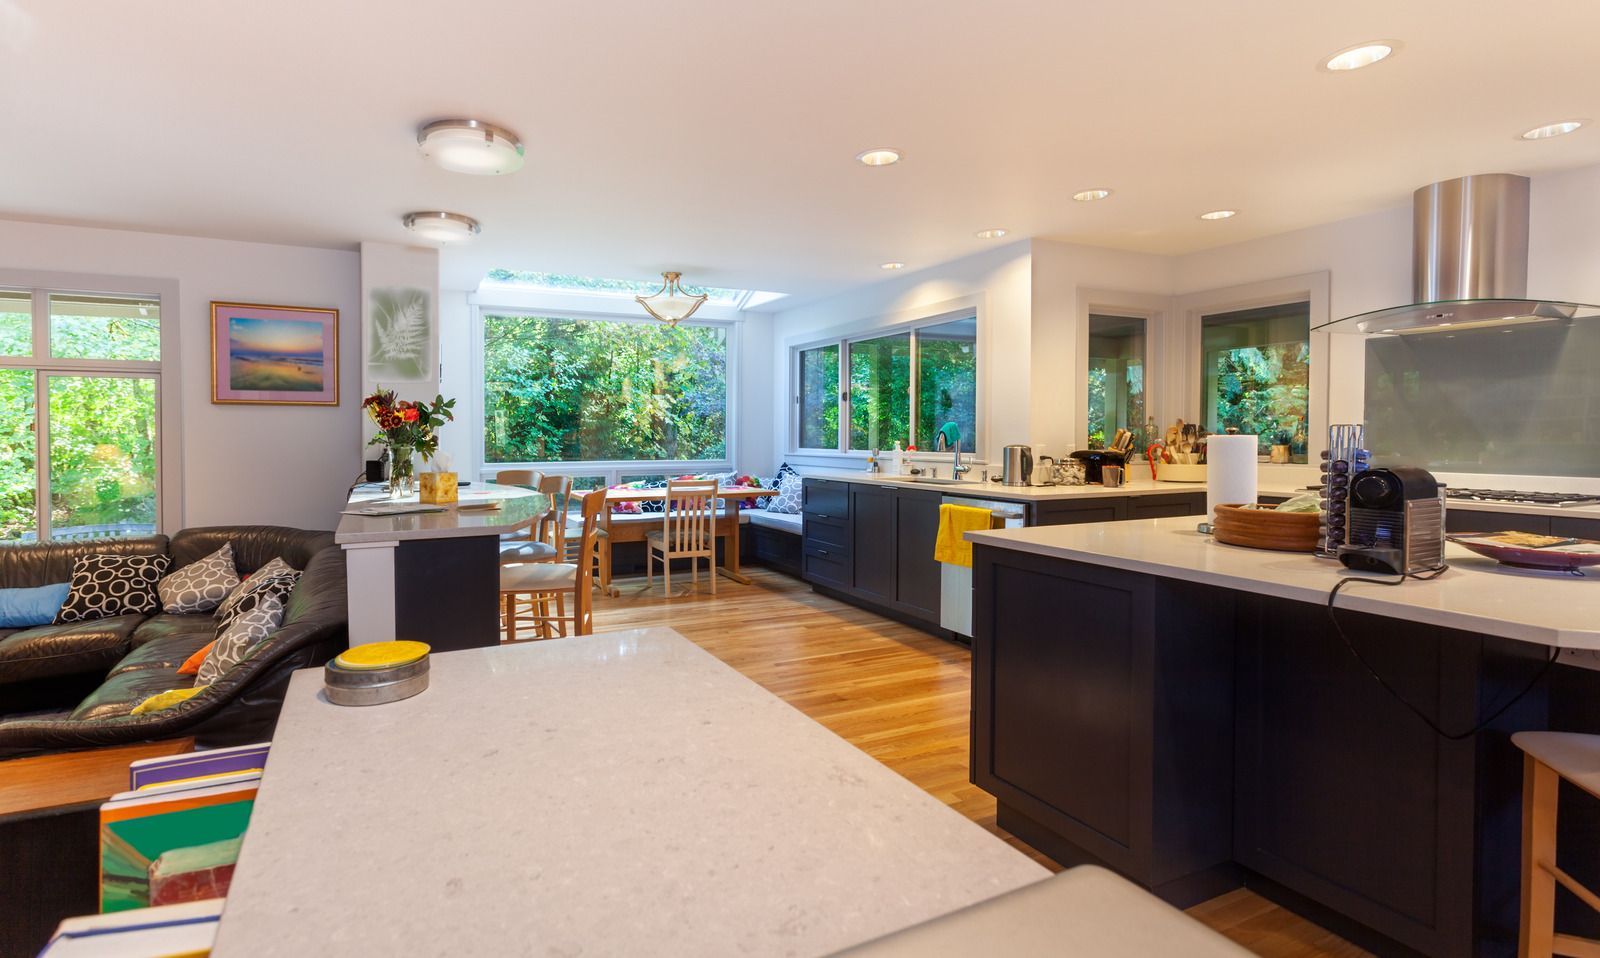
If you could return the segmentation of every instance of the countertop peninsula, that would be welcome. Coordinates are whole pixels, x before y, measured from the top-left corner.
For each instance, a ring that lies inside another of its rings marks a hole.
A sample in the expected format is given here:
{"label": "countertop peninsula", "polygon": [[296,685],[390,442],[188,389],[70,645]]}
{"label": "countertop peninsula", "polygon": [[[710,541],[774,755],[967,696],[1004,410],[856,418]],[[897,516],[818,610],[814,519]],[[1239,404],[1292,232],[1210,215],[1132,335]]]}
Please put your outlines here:
{"label": "countertop peninsula", "polygon": [[217,938],[218,957],[325,954],[482,954],[825,955],[1044,879],[1048,871],[671,630],[657,628],[433,655],[430,688],[410,700],[369,708],[340,708],[324,700],[319,669],[293,676]]}
{"label": "countertop peninsula", "polygon": [[[1562,648],[1600,650],[1600,575],[1574,576],[1516,570],[1447,543],[1448,570],[1432,581],[1410,580],[1394,587],[1363,583],[1347,587],[1338,595],[1337,607]],[[1335,561],[1304,554],[1251,549],[1224,544],[1197,532],[1193,517],[1012,529],[970,533],[965,537],[975,544],[1065,559],[1313,603],[1324,603],[1339,578],[1354,574]],[[1366,580],[1388,577],[1356,575]]]}
{"label": "countertop peninsula", "polygon": [[[460,490],[458,503],[437,507],[443,511],[406,513],[392,516],[374,516],[343,514],[335,532],[335,542],[339,545],[506,534],[528,526],[547,508],[546,500],[538,493],[520,487],[481,483]],[[386,503],[419,505],[416,494],[397,500],[391,498],[383,487],[376,485],[360,485],[349,495],[347,511]],[[498,509],[464,510],[459,506],[498,501]]]}

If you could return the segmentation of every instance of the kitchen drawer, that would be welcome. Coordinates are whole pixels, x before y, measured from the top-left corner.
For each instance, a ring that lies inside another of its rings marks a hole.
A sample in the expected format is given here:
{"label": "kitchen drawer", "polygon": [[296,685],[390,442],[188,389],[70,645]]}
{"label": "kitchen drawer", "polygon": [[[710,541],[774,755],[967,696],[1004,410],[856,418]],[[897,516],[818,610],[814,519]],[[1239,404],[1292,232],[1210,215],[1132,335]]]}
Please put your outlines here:
{"label": "kitchen drawer", "polygon": [[1127,506],[1128,496],[1085,499],[1048,501],[1038,503],[1035,508],[1033,524],[1042,526],[1117,521],[1128,518]]}
{"label": "kitchen drawer", "polygon": [[1206,494],[1202,492],[1136,496],[1128,497],[1127,519],[1148,519],[1203,515],[1205,511]]}
{"label": "kitchen drawer", "polygon": [[1550,518],[1551,527],[1550,531],[1553,535],[1600,540],[1600,519],[1562,516]]}
{"label": "kitchen drawer", "polygon": [[805,547],[803,557],[803,578],[807,581],[846,590],[851,589],[853,580],[853,563],[849,554],[818,547],[808,543]]}
{"label": "kitchen drawer", "polygon": [[849,522],[837,519],[826,518],[813,514],[805,514],[803,518],[803,539],[807,548],[814,546],[837,553],[848,554],[852,553],[852,529]]}
{"label": "kitchen drawer", "polygon": [[1466,533],[1516,531],[1545,535],[1552,533],[1552,519],[1548,516],[1459,509],[1452,509],[1446,506],[1446,528],[1449,533]]}
{"label": "kitchen drawer", "polygon": [[805,479],[803,483],[803,511],[808,515],[829,519],[848,520],[850,515],[849,492],[849,484],[833,480]]}

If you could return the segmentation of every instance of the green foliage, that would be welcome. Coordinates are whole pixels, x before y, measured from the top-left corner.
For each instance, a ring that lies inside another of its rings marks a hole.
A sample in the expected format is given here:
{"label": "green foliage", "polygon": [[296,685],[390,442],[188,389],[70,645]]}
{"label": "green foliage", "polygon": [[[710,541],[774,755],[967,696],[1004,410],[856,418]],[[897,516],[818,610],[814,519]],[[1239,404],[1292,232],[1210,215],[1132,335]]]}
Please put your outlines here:
{"label": "green foliage", "polygon": [[833,344],[812,349],[802,350],[800,354],[801,399],[799,444],[801,448],[836,449],[838,441],[839,413],[839,345]]}
{"label": "green foliage", "polygon": [[[150,378],[52,374],[48,376],[50,521],[54,537],[71,536],[76,528],[109,525],[153,529],[156,517],[156,442],[155,381]],[[31,368],[0,368],[0,539],[17,539],[37,533],[37,464],[35,458],[36,370]],[[52,350],[56,356],[115,358],[159,358],[159,326],[155,318],[57,317],[52,321]],[[24,323],[0,321],[0,355],[30,355],[32,330]]]}
{"label": "green foliage", "polygon": [[973,342],[961,340],[918,338],[918,424],[917,435],[927,450],[933,449],[933,436],[944,422],[954,421],[960,430],[962,452],[975,451],[976,427],[976,350]]}
{"label": "green foliage", "polygon": [[714,460],[726,457],[727,333],[720,327],[681,324],[676,326],[535,317],[485,315],[485,461],[490,463],[619,460]]}
{"label": "green foliage", "polygon": [[1216,384],[1211,429],[1219,432],[1234,426],[1240,433],[1258,435],[1263,453],[1283,433],[1294,434],[1300,430],[1308,416],[1309,376],[1309,342],[1292,342],[1217,351],[1211,355]]}
{"label": "green foliage", "polygon": [[909,333],[851,343],[849,356],[850,396],[850,450],[890,449],[895,441],[908,442],[910,430],[910,373],[911,353]]}

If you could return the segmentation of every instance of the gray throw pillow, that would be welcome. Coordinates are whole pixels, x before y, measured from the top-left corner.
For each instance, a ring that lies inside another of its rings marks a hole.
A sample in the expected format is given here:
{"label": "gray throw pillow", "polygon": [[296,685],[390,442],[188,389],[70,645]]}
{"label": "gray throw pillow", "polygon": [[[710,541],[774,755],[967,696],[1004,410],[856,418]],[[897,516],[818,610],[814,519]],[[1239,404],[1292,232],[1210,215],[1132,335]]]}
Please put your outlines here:
{"label": "gray throw pillow", "polygon": [[767,511],[771,513],[784,514],[800,514],[802,506],[803,480],[797,473],[791,471],[780,475],[778,483],[779,494],[768,499]]}
{"label": "gray throw pillow", "polygon": [[253,595],[250,608],[233,617],[225,629],[218,637],[210,652],[200,666],[195,685],[210,685],[247,657],[247,653],[281,625],[285,608],[283,600],[273,591],[261,591]]}
{"label": "gray throw pillow", "polygon": [[168,575],[159,582],[158,591],[164,611],[173,614],[193,614],[213,611],[239,585],[240,579],[234,564],[232,544],[228,543],[213,553]]}
{"label": "gray throw pillow", "polygon": [[236,586],[217,608],[216,615],[219,620],[229,616],[240,602],[263,583],[281,574],[300,574],[281,557],[275,557]]}

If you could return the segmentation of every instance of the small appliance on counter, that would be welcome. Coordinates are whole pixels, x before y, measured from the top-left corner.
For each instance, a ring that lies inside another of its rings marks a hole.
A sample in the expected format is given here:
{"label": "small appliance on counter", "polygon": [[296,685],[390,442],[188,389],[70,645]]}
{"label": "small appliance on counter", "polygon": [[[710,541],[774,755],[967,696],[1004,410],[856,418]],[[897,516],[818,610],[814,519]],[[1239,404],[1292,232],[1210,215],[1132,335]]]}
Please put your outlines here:
{"label": "small appliance on counter", "polygon": [[1436,571],[1444,566],[1445,502],[1441,484],[1426,470],[1410,467],[1364,469],[1349,482],[1345,542],[1338,548],[1338,559],[1350,569],[1401,575],[1413,575]]}
{"label": "small appliance on counter", "polygon": [[1126,457],[1125,453],[1109,449],[1101,450],[1082,450],[1071,453],[1070,458],[1083,463],[1084,481],[1088,484],[1099,484],[1103,483],[1102,470],[1105,465],[1125,466]]}
{"label": "small appliance on counter", "polygon": [[1015,444],[1002,447],[1002,484],[1009,486],[1027,486],[1031,484],[1034,472],[1034,462],[1031,447],[1027,445]]}
{"label": "small appliance on counter", "polygon": [[1029,485],[1039,487],[1055,485],[1055,478],[1056,464],[1054,458],[1043,454],[1044,444],[1039,444],[1032,448],[1034,461],[1029,480]]}

